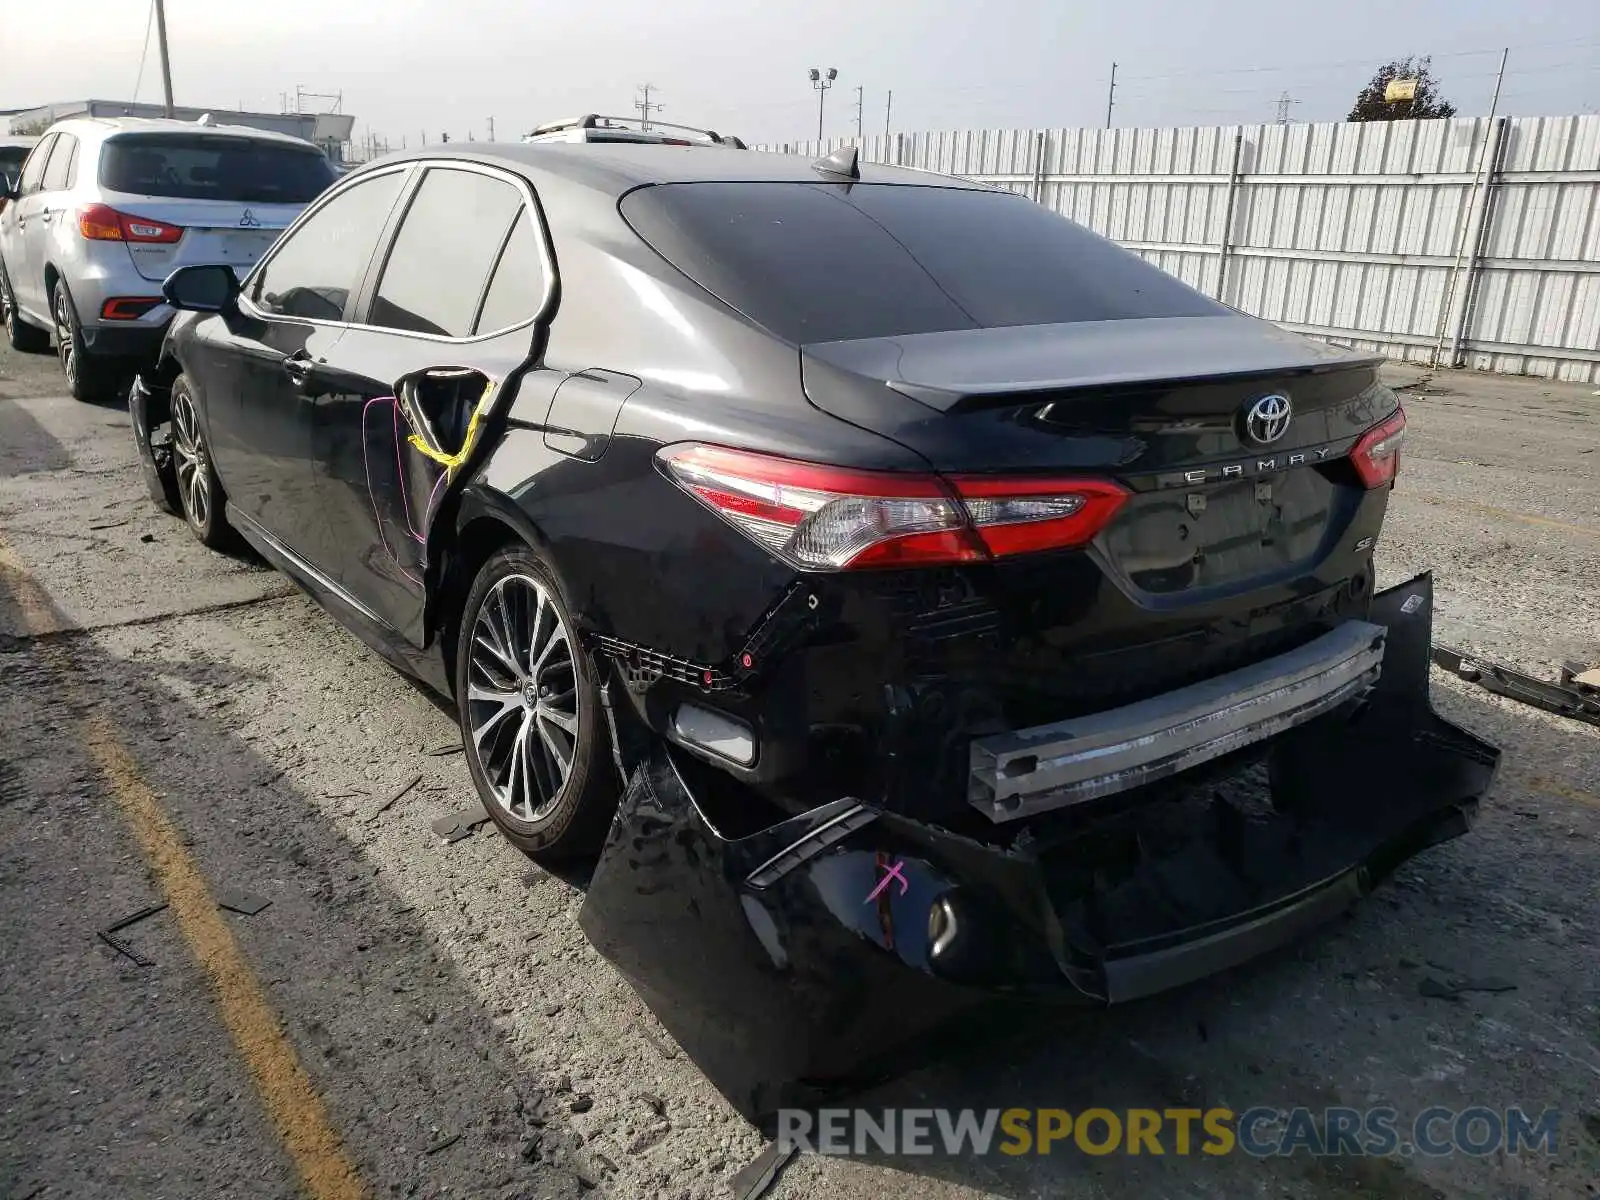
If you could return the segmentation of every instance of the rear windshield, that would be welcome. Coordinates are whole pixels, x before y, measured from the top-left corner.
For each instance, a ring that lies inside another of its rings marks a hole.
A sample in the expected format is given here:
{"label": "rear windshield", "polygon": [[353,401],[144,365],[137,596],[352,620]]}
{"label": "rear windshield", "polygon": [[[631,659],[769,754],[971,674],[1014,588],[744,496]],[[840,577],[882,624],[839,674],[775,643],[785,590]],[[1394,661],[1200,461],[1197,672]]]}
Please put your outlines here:
{"label": "rear windshield", "polygon": [[98,182],[108,190],[156,197],[252,203],[306,204],[320,194],[335,178],[327,157],[313,148],[304,149],[247,138],[180,134],[123,136],[106,141],[101,157]]}
{"label": "rear windshield", "polygon": [[759,324],[795,344],[1004,326],[1226,314],[1228,310],[1115,244],[1018,195],[994,191],[916,185],[709,182],[647,186],[624,197],[621,211],[642,238],[685,274]]}
{"label": "rear windshield", "polygon": [[0,147],[0,178],[7,187],[15,187],[20,177],[21,169],[29,151],[27,147]]}

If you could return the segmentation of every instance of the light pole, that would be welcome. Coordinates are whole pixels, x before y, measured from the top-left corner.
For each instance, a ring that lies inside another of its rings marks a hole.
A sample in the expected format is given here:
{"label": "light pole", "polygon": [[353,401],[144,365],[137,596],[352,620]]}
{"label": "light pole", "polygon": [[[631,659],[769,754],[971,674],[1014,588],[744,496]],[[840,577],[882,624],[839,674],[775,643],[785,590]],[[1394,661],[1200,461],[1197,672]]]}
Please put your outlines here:
{"label": "light pole", "polygon": [[837,69],[829,67],[825,73],[817,68],[810,69],[809,77],[819,96],[818,137],[819,143],[823,138],[823,115],[826,91],[833,86],[838,74]]}

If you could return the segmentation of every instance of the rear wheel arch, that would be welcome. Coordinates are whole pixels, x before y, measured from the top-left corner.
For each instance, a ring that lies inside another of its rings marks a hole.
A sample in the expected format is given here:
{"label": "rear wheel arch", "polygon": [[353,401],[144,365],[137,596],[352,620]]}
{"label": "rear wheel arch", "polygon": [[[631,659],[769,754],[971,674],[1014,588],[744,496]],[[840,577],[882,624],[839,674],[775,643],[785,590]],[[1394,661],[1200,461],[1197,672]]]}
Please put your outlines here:
{"label": "rear wheel arch", "polygon": [[481,568],[495,553],[511,545],[525,545],[547,558],[547,541],[510,498],[491,489],[470,486],[459,496],[457,512],[449,532],[438,538],[437,549],[442,566],[437,583],[428,599],[427,627],[437,632],[448,678],[454,683],[460,624],[468,595]]}

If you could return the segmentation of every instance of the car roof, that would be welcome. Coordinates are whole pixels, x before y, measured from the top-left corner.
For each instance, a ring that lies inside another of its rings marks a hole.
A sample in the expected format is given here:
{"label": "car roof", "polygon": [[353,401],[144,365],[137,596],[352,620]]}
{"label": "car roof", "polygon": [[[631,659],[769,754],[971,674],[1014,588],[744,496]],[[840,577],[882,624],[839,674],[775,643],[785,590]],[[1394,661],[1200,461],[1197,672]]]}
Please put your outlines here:
{"label": "car roof", "polygon": [[124,117],[70,117],[57,122],[50,130],[93,130],[103,139],[126,133],[198,134],[219,134],[318,150],[314,144],[295,136],[249,126],[158,118]]}
{"label": "car roof", "polygon": [[[708,145],[679,146],[625,142],[572,143],[573,142],[489,143],[435,147],[385,156],[365,165],[353,175],[406,162],[452,160],[499,167],[523,175],[537,186],[542,175],[582,184],[617,197],[638,187],[656,184],[711,182],[775,182],[818,183],[830,181],[816,171],[814,158]],[[862,162],[860,166],[860,183],[904,184],[990,190],[986,185],[930,172]]]}

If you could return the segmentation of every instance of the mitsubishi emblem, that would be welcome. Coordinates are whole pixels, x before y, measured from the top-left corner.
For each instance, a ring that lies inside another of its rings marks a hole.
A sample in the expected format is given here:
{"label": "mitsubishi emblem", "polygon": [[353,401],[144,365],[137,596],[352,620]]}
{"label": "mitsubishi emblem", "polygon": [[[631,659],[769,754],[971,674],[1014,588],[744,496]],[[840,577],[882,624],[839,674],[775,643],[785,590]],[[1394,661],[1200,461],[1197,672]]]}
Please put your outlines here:
{"label": "mitsubishi emblem", "polygon": [[250,209],[246,208],[238,223],[241,228],[259,228],[261,224]]}

